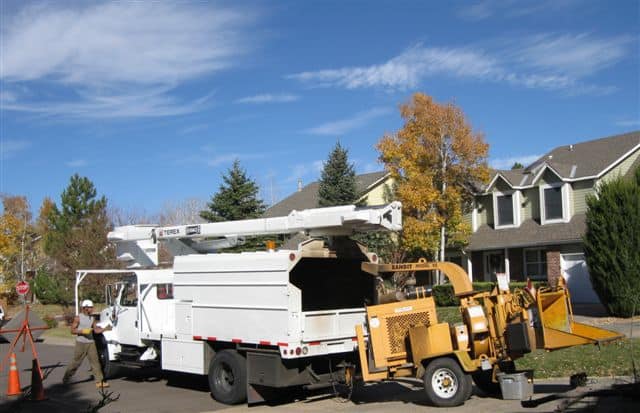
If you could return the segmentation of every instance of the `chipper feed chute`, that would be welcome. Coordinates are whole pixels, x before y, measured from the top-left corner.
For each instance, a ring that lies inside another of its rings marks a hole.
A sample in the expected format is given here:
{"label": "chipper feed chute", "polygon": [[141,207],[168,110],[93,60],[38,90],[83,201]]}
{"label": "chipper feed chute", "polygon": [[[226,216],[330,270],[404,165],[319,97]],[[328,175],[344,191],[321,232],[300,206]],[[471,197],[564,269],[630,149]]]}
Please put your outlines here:
{"label": "chipper feed chute", "polygon": [[549,350],[554,350],[584,344],[598,344],[613,341],[624,337],[624,335],[616,332],[603,329],[580,323],[574,321],[568,290],[562,285],[555,290],[540,290],[537,294],[537,302],[540,321],[541,338],[538,334],[538,343],[543,342],[537,347]]}

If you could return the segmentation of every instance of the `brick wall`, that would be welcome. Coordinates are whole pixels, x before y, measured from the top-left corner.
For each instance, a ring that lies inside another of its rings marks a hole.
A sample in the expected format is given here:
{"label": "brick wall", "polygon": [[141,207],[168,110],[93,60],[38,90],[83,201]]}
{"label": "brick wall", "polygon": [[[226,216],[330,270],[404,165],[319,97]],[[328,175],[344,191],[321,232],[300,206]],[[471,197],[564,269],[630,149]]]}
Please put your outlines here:
{"label": "brick wall", "polygon": [[546,252],[547,264],[547,275],[548,281],[550,285],[556,285],[559,277],[561,277],[561,259],[560,252],[552,250]]}

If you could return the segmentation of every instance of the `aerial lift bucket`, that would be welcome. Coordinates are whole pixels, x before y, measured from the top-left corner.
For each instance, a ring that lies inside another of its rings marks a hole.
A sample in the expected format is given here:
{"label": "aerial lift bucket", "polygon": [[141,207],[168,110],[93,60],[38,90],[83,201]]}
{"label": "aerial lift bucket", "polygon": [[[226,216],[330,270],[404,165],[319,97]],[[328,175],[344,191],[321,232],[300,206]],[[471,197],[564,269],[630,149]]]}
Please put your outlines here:
{"label": "aerial lift bucket", "polygon": [[556,289],[542,289],[536,294],[541,333],[542,345],[537,347],[549,350],[554,350],[584,344],[599,344],[617,340],[625,336],[617,332],[607,330],[580,323],[574,321],[569,292],[562,279]]}

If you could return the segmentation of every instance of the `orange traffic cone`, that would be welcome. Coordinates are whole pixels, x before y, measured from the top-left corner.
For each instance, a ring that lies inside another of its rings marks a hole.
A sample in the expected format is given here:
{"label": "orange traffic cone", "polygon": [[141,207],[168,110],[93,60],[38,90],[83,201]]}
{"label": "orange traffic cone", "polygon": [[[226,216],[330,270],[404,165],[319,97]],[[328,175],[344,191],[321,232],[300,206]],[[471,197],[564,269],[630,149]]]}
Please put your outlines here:
{"label": "orange traffic cone", "polygon": [[17,367],[16,358],[15,353],[11,353],[10,358],[9,374],[8,379],[8,383],[7,396],[13,396],[22,394],[19,378],[19,373]]}
{"label": "orange traffic cone", "polygon": [[41,373],[39,363],[37,359],[33,359],[32,366],[31,391],[31,400],[37,401],[46,400],[43,386]]}

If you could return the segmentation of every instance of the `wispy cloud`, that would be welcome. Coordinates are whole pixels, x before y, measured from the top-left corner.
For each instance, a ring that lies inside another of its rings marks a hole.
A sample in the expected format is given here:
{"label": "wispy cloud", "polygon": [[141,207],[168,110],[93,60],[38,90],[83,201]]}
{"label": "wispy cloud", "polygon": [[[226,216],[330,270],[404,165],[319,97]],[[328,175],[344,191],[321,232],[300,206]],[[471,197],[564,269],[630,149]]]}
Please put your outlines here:
{"label": "wispy cloud", "polygon": [[234,104],[235,103],[244,104],[255,104],[278,103],[284,103],[293,102],[299,100],[299,96],[298,95],[282,93],[283,94],[260,94],[252,96],[245,97],[235,100]]}
{"label": "wispy cloud", "polygon": [[491,159],[489,163],[493,169],[508,169],[512,167],[516,162],[521,164],[525,167],[532,163],[543,155],[536,154],[534,155],[525,155],[509,157],[505,158]]}
{"label": "wispy cloud", "polygon": [[77,160],[72,160],[65,163],[66,166],[68,167],[75,168],[79,168],[84,167],[88,165],[88,163],[86,160],[82,159],[75,159]]}
{"label": "wispy cloud", "polygon": [[199,110],[208,98],[180,99],[175,92],[183,83],[227,69],[237,64],[238,57],[247,52],[250,43],[243,34],[243,29],[253,21],[251,14],[217,6],[197,4],[109,2],[100,4],[85,3],[27,6],[13,16],[4,16],[0,42],[2,50],[2,81],[36,90],[35,84],[44,85],[53,97],[33,96],[31,100],[3,99],[4,109],[85,118],[100,118],[177,115]]}
{"label": "wispy cloud", "polygon": [[615,125],[621,127],[636,127],[640,126],[640,119],[623,119],[625,120],[620,120],[615,122]]}
{"label": "wispy cloud", "polygon": [[457,11],[457,16],[465,20],[474,21],[484,20],[493,17],[517,18],[543,12],[549,13],[554,11],[564,9],[576,2],[573,0],[544,0],[530,1],[526,2],[521,0],[482,0],[471,3],[463,1],[463,5]]}
{"label": "wispy cloud", "polygon": [[360,112],[349,118],[342,119],[325,123],[309,129],[305,130],[306,133],[317,135],[321,135],[338,136],[343,135],[351,131],[359,128],[365,125],[371,120],[391,113],[391,109],[387,108],[378,107],[369,110]]}
{"label": "wispy cloud", "polygon": [[31,142],[24,140],[8,140],[0,139],[0,159],[4,160],[9,159],[13,157],[17,154],[31,147]]}
{"label": "wispy cloud", "polygon": [[320,174],[324,167],[324,161],[320,160],[315,160],[305,163],[300,163],[296,164],[291,167],[291,172],[289,176],[285,181],[285,183],[289,183],[298,182],[298,180],[302,180],[304,185],[316,180]]}
{"label": "wispy cloud", "polygon": [[568,95],[585,94],[601,95],[616,91],[612,86],[587,83],[585,78],[619,62],[626,57],[632,39],[626,36],[605,38],[585,34],[571,35],[547,34],[525,38],[515,42],[485,49],[478,47],[426,47],[420,44],[409,48],[385,62],[368,66],[345,67],[336,69],[327,69],[290,74],[287,78],[321,87],[335,87],[349,89],[378,88],[396,90],[414,89],[429,77],[440,76],[508,84],[520,87],[560,91]]}
{"label": "wispy cloud", "polygon": [[529,37],[523,40],[515,53],[515,57],[519,62],[536,69],[548,70],[554,72],[568,74],[574,78],[578,78],[591,75],[615,64],[625,56],[628,48],[633,39],[628,36],[622,36],[606,38],[600,38],[584,33],[572,35],[568,34],[546,34]]}
{"label": "wispy cloud", "polygon": [[239,152],[221,153],[218,149],[211,145],[206,145],[199,148],[196,155],[191,155],[180,157],[173,159],[173,163],[177,165],[196,164],[212,167],[217,167],[230,164],[237,159],[243,161],[266,158],[269,155],[265,153],[243,153]]}

